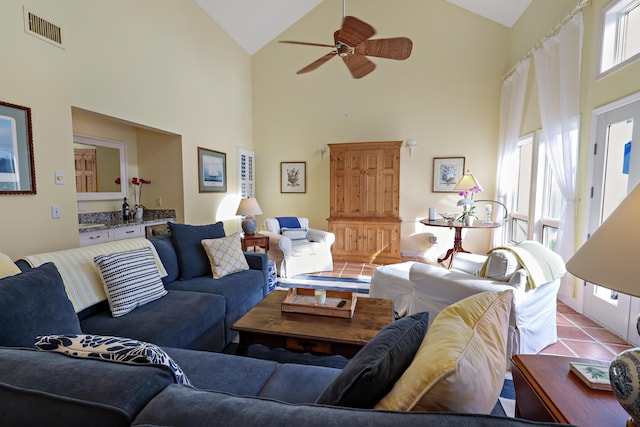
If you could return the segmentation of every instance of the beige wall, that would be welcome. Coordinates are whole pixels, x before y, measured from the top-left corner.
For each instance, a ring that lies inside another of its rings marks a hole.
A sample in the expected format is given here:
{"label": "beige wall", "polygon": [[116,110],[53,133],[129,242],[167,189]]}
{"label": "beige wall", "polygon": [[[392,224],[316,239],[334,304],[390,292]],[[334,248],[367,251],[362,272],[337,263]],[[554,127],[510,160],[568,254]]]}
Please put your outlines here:
{"label": "beige wall", "polygon": [[[328,49],[270,43],[251,58],[192,1],[160,2],[154,0],[91,2],[76,0],[7,0],[0,2],[0,49],[3,59],[0,100],[32,108],[37,194],[33,196],[0,196],[0,250],[15,258],[26,254],[78,245],[77,206],[73,179],[72,106],[134,123],[139,168],[154,184],[145,188],[144,203],[154,207],[159,196],[165,208],[178,208],[180,220],[195,224],[212,222],[219,208],[233,198],[237,190],[236,150],[237,146],[256,151],[257,195],[264,213],[258,220],[274,215],[291,214],[310,217],[312,226],[325,229],[329,210],[329,155],[320,160],[317,145],[343,142],[416,139],[418,144],[411,158],[404,146],[401,155],[401,206],[403,251],[418,252],[428,247],[425,233],[438,234],[442,251],[451,244],[450,231],[423,227],[414,221],[427,216],[428,207],[456,211],[457,195],[431,192],[433,157],[465,156],[467,166],[487,189],[481,197],[493,197],[496,160],[499,94],[503,75],[576,4],[576,0],[536,0],[512,30],[440,0],[349,0],[347,12],[372,24],[380,37],[408,36],[414,41],[413,55],[406,61],[374,59],[379,68],[363,80],[353,80],[337,57],[310,74],[297,76],[294,72],[326,53]],[[609,0],[595,0],[586,8],[582,82],[582,132],[579,182],[581,194],[585,192],[592,109],[640,90],[640,62],[599,80],[595,80],[601,9]],[[342,18],[342,1],[326,0],[278,38],[329,43]],[[197,146],[227,153],[228,193],[199,194],[197,184]],[[23,33],[22,5],[63,27],[64,51]],[[281,161],[307,161],[307,194],[280,194],[279,165]],[[524,131],[539,128],[535,87],[531,81]],[[488,235],[472,230],[465,241],[465,247],[480,253],[488,247]],[[62,219],[50,219],[51,204],[62,206]],[[53,172],[63,171],[66,185],[54,185]],[[238,229],[237,219],[225,222],[228,233]],[[177,164],[167,168],[162,159],[178,159]],[[106,203],[118,210],[119,201]],[[151,136],[137,126],[151,129]]]}
{"label": "beige wall", "polygon": [[[316,147],[321,144],[349,142],[416,139],[417,145],[411,158],[405,145],[401,150],[400,207],[403,252],[424,252],[429,245],[425,232],[439,235],[441,251],[452,245],[451,230],[423,226],[415,221],[428,217],[428,207],[435,207],[440,211],[459,211],[457,193],[432,193],[433,157],[466,157],[466,166],[475,174],[486,189],[481,198],[492,198],[494,189],[498,125],[498,112],[501,77],[506,69],[509,45],[507,28],[440,0],[405,0],[392,2],[383,0],[350,0],[346,12],[371,24],[377,31],[375,38],[407,36],[415,43],[411,57],[404,61],[373,58],[378,68],[364,79],[354,80],[340,59],[335,58],[309,74],[295,75],[296,71],[328,52],[328,48],[289,45],[272,42],[253,56],[253,92],[254,138],[257,162],[257,196],[264,214],[261,218],[292,214],[309,217],[312,226],[326,230],[329,213],[329,164],[328,153],[322,161]],[[326,0],[277,39],[330,43],[342,20],[342,1]],[[307,194],[280,194],[279,165],[281,161],[307,161]],[[487,250],[488,234],[474,230],[465,243],[466,248],[479,252]]]}
{"label": "beige wall", "polygon": [[[0,3],[0,51],[2,55],[2,75],[0,91],[2,101],[30,107],[32,112],[37,194],[32,196],[0,196],[0,250],[15,258],[26,254],[69,247],[78,246],[77,207],[74,180],[72,106],[173,134],[181,143],[181,149],[167,143],[170,154],[181,159],[181,171],[171,170],[165,171],[172,181],[166,195],[154,184],[145,189],[153,205],[156,197],[163,197],[163,208],[176,208],[170,204],[184,204],[182,215],[185,223],[209,223],[215,219],[216,208],[230,193],[197,193],[197,146],[227,153],[227,176],[235,177],[236,146],[252,149],[251,132],[251,61],[249,56],[193,1],[113,0],[106,2],[88,2],[80,0],[5,0]],[[23,20],[23,4],[42,17],[62,27],[65,50],[25,34]],[[50,210],[53,203],[61,206],[62,219],[52,220]],[[54,185],[54,171],[63,171],[65,185]],[[237,229],[237,220],[224,225],[230,233]],[[236,193],[236,179],[229,181],[229,191]],[[121,201],[109,202],[119,208]],[[163,173],[158,166],[153,173]]]}

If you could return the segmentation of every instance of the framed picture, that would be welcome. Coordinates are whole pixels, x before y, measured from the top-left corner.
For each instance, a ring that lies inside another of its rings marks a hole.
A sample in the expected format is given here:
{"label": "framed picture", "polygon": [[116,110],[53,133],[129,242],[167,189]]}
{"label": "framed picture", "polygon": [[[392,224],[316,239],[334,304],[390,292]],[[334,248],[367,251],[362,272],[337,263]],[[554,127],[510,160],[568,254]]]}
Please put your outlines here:
{"label": "framed picture", "polygon": [[281,162],[281,193],[306,193],[306,162]]}
{"label": "framed picture", "polygon": [[433,165],[433,192],[455,192],[454,189],[459,180],[461,179],[464,173],[465,157],[448,157],[446,158],[434,158]]}
{"label": "framed picture", "polygon": [[0,102],[0,194],[36,194],[31,117],[31,108]]}
{"label": "framed picture", "polygon": [[221,152],[210,150],[198,146],[198,158],[199,192],[227,192],[226,154]]}

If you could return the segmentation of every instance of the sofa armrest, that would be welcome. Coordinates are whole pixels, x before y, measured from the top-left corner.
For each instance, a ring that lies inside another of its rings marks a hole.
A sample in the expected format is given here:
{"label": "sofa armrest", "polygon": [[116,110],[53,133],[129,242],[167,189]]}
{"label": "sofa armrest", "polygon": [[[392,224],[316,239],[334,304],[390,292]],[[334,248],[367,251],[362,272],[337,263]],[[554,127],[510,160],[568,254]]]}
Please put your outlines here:
{"label": "sofa armrest", "polygon": [[263,278],[263,296],[268,295],[269,291],[269,285],[268,258],[267,254],[261,253],[245,252],[244,254],[250,269],[259,270],[262,272]]}
{"label": "sofa armrest", "polygon": [[325,245],[331,246],[335,241],[335,237],[334,233],[322,230],[317,229],[309,228],[307,232],[307,240],[317,242],[323,243]]}
{"label": "sofa armrest", "polygon": [[462,271],[446,269],[440,266],[420,263],[416,263],[410,268],[409,279],[413,288],[414,296],[414,303],[413,312],[422,311],[430,311],[430,323],[442,309],[455,302],[475,294],[486,291],[496,291],[511,290],[517,292],[515,288],[504,282],[500,282],[471,275]]}
{"label": "sofa armrest", "polygon": [[267,231],[261,231],[261,235],[262,234],[269,237],[269,252],[274,251],[276,258],[290,257],[292,253],[292,242],[289,238],[273,232]]}

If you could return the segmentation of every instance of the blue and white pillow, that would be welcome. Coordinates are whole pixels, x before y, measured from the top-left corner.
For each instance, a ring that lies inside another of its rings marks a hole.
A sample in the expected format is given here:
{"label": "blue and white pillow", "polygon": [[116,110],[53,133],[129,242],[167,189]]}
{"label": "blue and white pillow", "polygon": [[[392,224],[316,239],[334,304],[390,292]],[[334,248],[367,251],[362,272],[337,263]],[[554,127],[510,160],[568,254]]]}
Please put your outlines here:
{"label": "blue and white pillow", "polygon": [[143,305],[162,297],[167,294],[152,252],[149,246],[141,249],[96,256],[94,262],[99,270],[103,285],[113,317],[118,317],[126,314]]}
{"label": "blue and white pillow", "polygon": [[180,367],[172,358],[157,345],[127,338],[108,336],[73,334],[71,335],[57,335],[37,336],[34,344],[37,349],[43,351],[59,352],[72,357],[96,359],[132,365],[145,365],[166,367],[172,372],[174,383],[191,386],[192,384]]}

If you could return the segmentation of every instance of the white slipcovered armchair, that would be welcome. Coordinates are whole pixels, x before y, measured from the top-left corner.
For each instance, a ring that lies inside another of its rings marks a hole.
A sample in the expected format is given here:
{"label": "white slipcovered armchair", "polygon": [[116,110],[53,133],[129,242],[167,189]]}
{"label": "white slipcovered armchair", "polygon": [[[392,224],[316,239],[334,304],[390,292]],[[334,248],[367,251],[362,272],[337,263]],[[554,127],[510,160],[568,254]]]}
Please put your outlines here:
{"label": "white slipcovered armchair", "polygon": [[[521,353],[537,353],[547,346],[557,341],[556,310],[560,278],[565,273],[564,263],[559,256],[536,242],[527,241],[520,244],[538,251],[534,257],[524,260],[509,254],[518,247],[493,249],[488,256],[458,253],[450,270],[437,265],[412,262],[376,267],[371,281],[370,296],[393,299],[397,315],[409,315],[416,312],[428,311],[430,324],[445,307],[469,296],[485,291],[513,290],[513,295],[508,344],[508,356]],[[538,279],[532,283],[532,276]]]}
{"label": "white slipcovered armchair", "polygon": [[296,275],[306,273],[328,271],[333,271],[333,263],[331,251],[331,247],[335,240],[335,234],[326,231],[309,228],[309,218],[285,217],[278,218],[268,218],[264,220],[262,234],[269,237],[269,246],[268,257],[275,262],[278,275],[283,278],[289,278]]}

